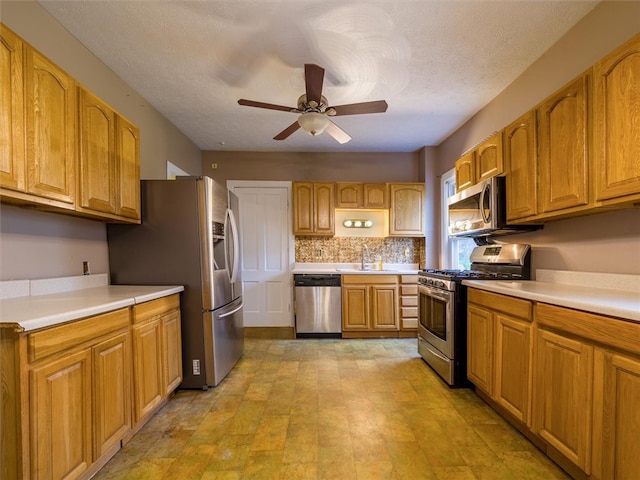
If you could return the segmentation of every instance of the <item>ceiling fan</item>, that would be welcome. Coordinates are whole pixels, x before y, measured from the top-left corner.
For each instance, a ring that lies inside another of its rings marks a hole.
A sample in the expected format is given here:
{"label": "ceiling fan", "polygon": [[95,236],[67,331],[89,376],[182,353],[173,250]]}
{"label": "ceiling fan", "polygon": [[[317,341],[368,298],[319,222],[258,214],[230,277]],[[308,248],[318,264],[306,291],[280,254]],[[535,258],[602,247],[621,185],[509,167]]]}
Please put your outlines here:
{"label": "ceiling fan", "polygon": [[298,98],[297,107],[290,107],[242,99],[237,100],[240,105],[283,111],[299,114],[298,120],[274,137],[275,140],[284,140],[300,128],[314,136],[326,132],[342,145],[352,139],[348,134],[328,118],[333,116],[378,113],[386,112],[388,105],[384,100],[334,106],[329,106],[327,100],[322,94],[324,75],[325,69],[315,64],[305,64],[305,82],[306,92]]}

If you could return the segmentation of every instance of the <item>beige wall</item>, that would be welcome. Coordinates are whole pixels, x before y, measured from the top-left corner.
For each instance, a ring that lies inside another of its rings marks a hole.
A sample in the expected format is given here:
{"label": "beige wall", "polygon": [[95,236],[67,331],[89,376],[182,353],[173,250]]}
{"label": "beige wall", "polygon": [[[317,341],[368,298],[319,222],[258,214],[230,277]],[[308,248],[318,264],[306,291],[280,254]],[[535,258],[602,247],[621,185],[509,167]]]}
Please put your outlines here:
{"label": "beige wall", "polygon": [[[201,152],[193,143],[100,61],[57,22],[35,1],[9,2],[3,1],[0,5],[0,20],[10,28],[122,114],[140,127],[141,145],[141,178],[166,178],[166,162],[170,161],[189,173],[200,174],[201,164]],[[0,280],[13,279],[32,279],[82,274],[82,260],[90,261],[93,274],[107,272],[108,258],[105,224],[98,222],[47,213],[43,213],[2,205],[0,209]]]}
{"label": "beige wall", "polygon": [[[449,170],[459,156],[492,132],[500,129],[536,105],[572,79],[579,75],[609,52],[640,31],[640,2],[615,2],[605,1],[600,4],[499,95],[438,147],[439,175]],[[564,269],[576,271],[610,272],[640,274],[640,209],[622,212],[601,214],[575,219],[558,221],[547,224],[543,230],[531,234],[506,237],[502,240],[532,244],[534,268]]]}
{"label": "beige wall", "polygon": [[[202,173],[223,182],[227,180],[252,180],[287,181],[291,180],[312,181],[398,182],[403,181],[413,182],[425,180],[420,176],[423,171],[418,153],[348,153],[234,152],[204,151],[202,157]],[[211,168],[214,163],[218,168]]]}

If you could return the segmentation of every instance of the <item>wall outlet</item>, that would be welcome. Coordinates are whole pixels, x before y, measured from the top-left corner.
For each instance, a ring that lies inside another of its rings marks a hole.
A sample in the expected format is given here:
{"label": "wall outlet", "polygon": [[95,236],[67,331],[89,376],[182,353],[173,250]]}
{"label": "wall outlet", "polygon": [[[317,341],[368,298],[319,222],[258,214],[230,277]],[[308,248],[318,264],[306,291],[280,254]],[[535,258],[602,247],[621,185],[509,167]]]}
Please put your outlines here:
{"label": "wall outlet", "polygon": [[404,256],[408,258],[410,255],[410,249],[407,247],[405,247],[404,252]]}
{"label": "wall outlet", "polygon": [[200,375],[200,360],[198,359],[193,359],[192,363],[193,365],[193,375]]}
{"label": "wall outlet", "polygon": [[323,250],[321,249],[316,249],[315,252],[315,256],[318,257],[322,257],[323,255]]}

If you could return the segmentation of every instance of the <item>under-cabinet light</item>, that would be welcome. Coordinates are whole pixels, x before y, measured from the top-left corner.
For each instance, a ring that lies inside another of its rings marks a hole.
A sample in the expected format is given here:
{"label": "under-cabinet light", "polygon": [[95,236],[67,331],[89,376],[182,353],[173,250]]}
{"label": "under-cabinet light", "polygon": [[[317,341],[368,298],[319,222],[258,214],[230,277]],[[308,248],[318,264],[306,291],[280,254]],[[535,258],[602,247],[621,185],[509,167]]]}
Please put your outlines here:
{"label": "under-cabinet light", "polygon": [[347,228],[370,228],[373,226],[373,222],[374,221],[370,220],[347,219],[343,221],[343,226]]}

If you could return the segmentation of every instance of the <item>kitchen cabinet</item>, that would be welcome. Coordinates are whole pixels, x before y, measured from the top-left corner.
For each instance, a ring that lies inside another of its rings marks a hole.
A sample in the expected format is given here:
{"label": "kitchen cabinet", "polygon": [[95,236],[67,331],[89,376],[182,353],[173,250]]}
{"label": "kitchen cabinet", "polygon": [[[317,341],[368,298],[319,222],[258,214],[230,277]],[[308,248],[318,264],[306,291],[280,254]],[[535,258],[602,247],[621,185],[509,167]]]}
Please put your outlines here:
{"label": "kitchen cabinet", "polygon": [[464,155],[455,162],[456,186],[456,191],[458,192],[475,184],[476,182],[476,166],[475,151],[473,150]]}
{"label": "kitchen cabinet", "polygon": [[4,188],[24,192],[26,180],[25,175],[24,118],[24,103],[23,44],[20,38],[0,23],[0,83],[1,87],[0,92],[0,126],[3,140],[0,144],[0,188]]}
{"label": "kitchen cabinet", "polygon": [[416,336],[418,320],[418,297],[417,293],[418,275],[400,275],[400,327],[402,335],[412,337]]}
{"label": "kitchen cabinet", "polygon": [[107,215],[111,218],[140,220],[139,171],[139,160],[138,129],[132,124],[118,114],[103,101],[87,90],[79,86],[80,152],[78,174],[78,182],[79,200],[77,209],[86,213],[96,212]]}
{"label": "kitchen cabinet", "polygon": [[515,298],[469,288],[468,295],[468,379],[486,393],[516,419],[526,425],[530,425],[531,385],[532,379],[532,325],[533,309],[530,301]]}
{"label": "kitchen cabinet", "polygon": [[336,208],[348,208],[356,209],[360,208],[377,209],[388,209],[388,201],[387,184],[383,183],[366,183],[344,182],[340,182],[336,184]]}
{"label": "kitchen cabinet", "polygon": [[537,214],[537,144],[536,121],[536,110],[531,110],[506,127],[504,133],[504,144],[506,195],[506,204],[507,218],[509,222],[520,220]]}
{"label": "kitchen cabinet", "polygon": [[390,199],[390,236],[403,236],[408,237],[425,235],[425,185],[422,183],[393,183],[389,185]]}
{"label": "kitchen cabinet", "polygon": [[293,182],[292,188],[293,202],[293,223],[294,235],[333,236],[335,232],[334,221],[334,211],[335,207],[334,194],[334,183],[326,182]]}
{"label": "kitchen cabinet", "polygon": [[504,173],[503,148],[503,133],[501,131],[494,134],[480,144],[476,149],[476,184],[487,179]]}
{"label": "kitchen cabinet", "polygon": [[343,338],[371,337],[390,336],[398,336],[399,322],[398,279],[396,275],[386,275],[382,274],[366,275],[342,275],[342,300]]}
{"label": "kitchen cabinet", "polygon": [[640,156],[640,94],[640,35],[637,35],[596,63],[593,70],[594,98],[594,141],[593,160],[596,190],[596,200],[602,201],[608,204],[625,201],[631,202],[640,200],[640,165],[637,160]]}
{"label": "kitchen cabinet", "polygon": [[134,424],[138,424],[151,414],[166,400],[167,396],[182,380],[179,299],[178,295],[173,295],[133,306],[133,348],[134,368],[133,372]]}
{"label": "kitchen cabinet", "polygon": [[535,388],[533,411],[533,431],[587,474],[590,470],[589,459],[591,447],[591,409],[593,397],[592,385],[593,367],[593,347],[580,340],[572,339],[544,329],[537,329],[536,334],[536,353]]}
{"label": "kitchen cabinet", "polygon": [[544,101],[538,109],[539,133],[539,149],[538,166],[540,178],[538,194],[539,210],[542,213],[552,212],[573,207],[579,207],[589,204],[589,155],[588,148],[589,136],[588,111],[589,75],[583,74]]}
{"label": "kitchen cabinet", "polygon": [[75,201],[76,188],[75,183],[75,171],[77,155],[76,130],[77,123],[76,118],[77,109],[76,102],[75,82],[73,78],[30,46],[26,44],[25,53],[25,66],[26,158],[27,173],[26,192],[42,198],[65,203],[72,209]]}
{"label": "kitchen cabinet", "polygon": [[68,74],[0,23],[0,41],[1,84],[0,127],[3,133],[3,141],[0,147],[0,197],[3,202],[108,221],[140,223],[139,130],[91,92],[82,87]]}
{"label": "kitchen cabinet", "polygon": [[640,432],[640,418],[637,413],[640,390],[640,356],[631,355],[608,349],[595,349],[594,361],[596,373],[594,377],[594,418],[592,475],[599,479],[634,480],[640,470],[640,457],[638,453],[638,432]]}

